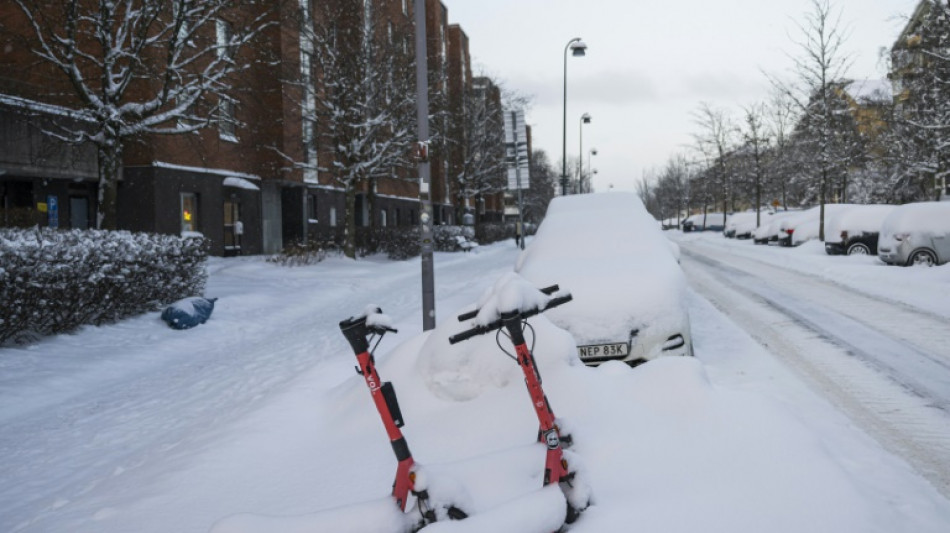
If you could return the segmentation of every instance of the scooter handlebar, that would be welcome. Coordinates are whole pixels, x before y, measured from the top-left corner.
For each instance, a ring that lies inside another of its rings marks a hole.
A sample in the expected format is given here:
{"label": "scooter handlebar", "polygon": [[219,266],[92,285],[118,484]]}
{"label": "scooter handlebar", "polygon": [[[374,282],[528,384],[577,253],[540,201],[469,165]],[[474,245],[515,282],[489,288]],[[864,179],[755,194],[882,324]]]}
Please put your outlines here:
{"label": "scooter handlebar", "polygon": [[[463,331],[449,337],[450,344],[455,344],[473,337],[491,332],[502,327],[504,320],[500,318],[486,325],[478,326]],[[516,316],[523,320],[541,313],[568,302],[572,300],[570,293],[550,299],[543,308],[536,308],[524,311],[516,312]],[[550,292],[556,292],[558,289],[556,285],[543,290],[554,289]]]}
{"label": "scooter handlebar", "polygon": [[[458,316],[458,320],[461,322],[472,319],[476,317],[480,309],[475,309],[475,310],[468,312],[462,314]],[[559,286],[556,284],[551,286],[540,289],[541,292],[547,295],[553,294],[559,290]]]}

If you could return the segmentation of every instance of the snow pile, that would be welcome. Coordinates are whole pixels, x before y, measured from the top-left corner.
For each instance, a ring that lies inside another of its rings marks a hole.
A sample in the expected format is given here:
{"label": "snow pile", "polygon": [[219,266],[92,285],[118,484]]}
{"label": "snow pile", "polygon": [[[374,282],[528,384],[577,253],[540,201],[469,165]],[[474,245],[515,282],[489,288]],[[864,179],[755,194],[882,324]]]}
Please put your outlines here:
{"label": "snow pile", "polygon": [[[449,337],[478,324],[483,326],[500,318],[502,312],[520,309],[542,308],[550,298],[518,275],[510,272],[498,279],[491,289],[485,291],[479,299],[478,313],[473,320],[465,322],[450,319],[438,325],[427,338],[418,353],[417,370],[426,387],[440,399],[454,401],[470,401],[492,389],[505,387],[513,383],[521,383],[522,374],[519,366],[501,351],[502,346],[510,355],[515,352],[505,334],[489,333],[471,338],[454,345],[449,344]],[[533,328],[525,334],[530,346],[536,346],[535,355],[540,367],[542,361],[552,364],[572,364],[576,359],[570,336],[550,323],[542,314],[529,320]]]}
{"label": "snow pile", "polygon": [[850,237],[867,233],[879,233],[884,220],[896,206],[890,205],[857,205],[852,208],[838,213],[833,213],[825,218],[825,242],[835,243],[841,241],[841,231],[846,231]]}

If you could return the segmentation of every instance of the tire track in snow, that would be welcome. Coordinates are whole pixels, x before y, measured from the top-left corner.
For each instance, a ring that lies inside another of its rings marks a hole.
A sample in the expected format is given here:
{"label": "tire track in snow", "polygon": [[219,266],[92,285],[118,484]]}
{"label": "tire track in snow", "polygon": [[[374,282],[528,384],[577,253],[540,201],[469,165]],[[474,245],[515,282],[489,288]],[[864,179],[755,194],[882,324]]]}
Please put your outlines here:
{"label": "tire track in snow", "polygon": [[[774,355],[795,370],[886,448],[907,460],[946,496],[950,496],[950,387],[944,385],[950,378],[950,370],[941,352],[934,354],[904,344],[851,317],[845,316],[819,302],[799,298],[782,289],[782,284],[775,282],[775,274],[786,275],[786,271],[776,267],[757,265],[754,274],[725,264],[695,251],[684,250],[683,267],[695,289],[744,329]],[[798,275],[794,282],[826,289],[830,283]],[[868,297],[837,289],[828,299],[864,299]],[[902,353],[913,361],[909,370],[900,357]]]}

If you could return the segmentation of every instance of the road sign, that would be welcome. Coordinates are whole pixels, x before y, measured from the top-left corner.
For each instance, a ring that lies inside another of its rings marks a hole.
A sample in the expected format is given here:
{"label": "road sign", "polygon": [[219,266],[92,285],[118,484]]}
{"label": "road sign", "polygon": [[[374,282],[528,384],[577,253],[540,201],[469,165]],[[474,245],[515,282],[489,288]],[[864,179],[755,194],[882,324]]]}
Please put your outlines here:
{"label": "road sign", "polygon": [[506,162],[508,178],[508,190],[530,189],[528,157],[528,147],[525,120],[523,110],[504,112],[506,157]]}

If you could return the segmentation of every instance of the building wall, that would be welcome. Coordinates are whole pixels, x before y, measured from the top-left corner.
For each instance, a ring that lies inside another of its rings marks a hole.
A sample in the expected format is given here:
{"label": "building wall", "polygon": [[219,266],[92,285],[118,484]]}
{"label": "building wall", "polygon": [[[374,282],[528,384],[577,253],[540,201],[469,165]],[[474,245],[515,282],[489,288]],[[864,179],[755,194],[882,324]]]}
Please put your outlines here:
{"label": "building wall", "polygon": [[[221,135],[217,127],[180,135],[147,135],[128,140],[123,149],[123,178],[119,186],[119,225],[124,229],[174,234],[181,232],[181,193],[194,194],[199,200],[197,227],[212,241],[212,254],[226,254],[225,205],[240,202],[243,226],[241,253],[274,253],[288,242],[330,226],[330,208],[337,208],[337,228],[343,225],[342,190],[323,169],[311,181],[291,161],[304,161],[303,122],[301,112],[304,90],[292,81],[301,79],[300,0],[280,4],[280,10],[269,15],[276,24],[258,36],[236,59],[252,65],[230,81],[242,90],[233,93],[235,117],[240,124],[233,138]],[[89,213],[95,213],[96,159],[94,146],[74,147],[55,142],[40,133],[40,120],[31,115],[22,120],[0,116],[0,188],[7,203],[29,196],[34,207],[49,194],[66,197],[80,195],[90,200]],[[77,108],[81,105],[65,75],[30,52],[30,31],[24,17],[13,2],[0,2],[0,17],[6,31],[0,34],[0,95],[28,96],[40,102]],[[447,8],[438,0],[426,0],[430,101],[445,111],[471,79],[468,39],[458,25],[450,27]],[[376,180],[373,216],[379,224],[385,215],[386,225],[416,225],[420,193],[412,168],[394,170],[391,176]],[[437,224],[460,221],[448,178],[459,157],[451,155],[444,140],[436,139],[431,149],[431,195]],[[413,0],[373,0],[375,15],[384,21],[376,38],[389,40],[390,45],[414,51]],[[128,97],[143,98],[156,90],[158,79],[138,82]],[[264,7],[247,4],[228,15],[235,25]],[[319,164],[324,170],[332,163],[333,148],[324,142],[318,145]],[[257,190],[224,186],[226,178],[244,178],[257,185]],[[446,132],[448,123],[443,117],[429,126],[433,132]],[[69,202],[59,202],[60,221],[69,219]],[[323,90],[318,71],[309,78],[315,91]],[[314,18],[320,0],[308,0]],[[315,218],[311,218],[310,198],[316,199]],[[45,158],[35,155],[46,150],[54,154]],[[57,179],[67,180],[60,184],[48,185]],[[199,39],[213,39],[214,35],[201,35]]]}

